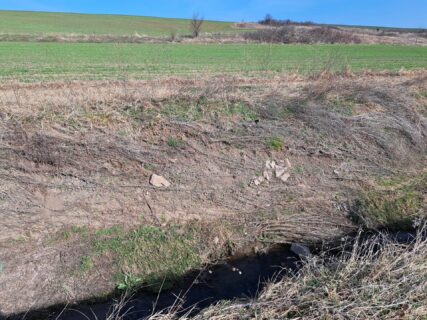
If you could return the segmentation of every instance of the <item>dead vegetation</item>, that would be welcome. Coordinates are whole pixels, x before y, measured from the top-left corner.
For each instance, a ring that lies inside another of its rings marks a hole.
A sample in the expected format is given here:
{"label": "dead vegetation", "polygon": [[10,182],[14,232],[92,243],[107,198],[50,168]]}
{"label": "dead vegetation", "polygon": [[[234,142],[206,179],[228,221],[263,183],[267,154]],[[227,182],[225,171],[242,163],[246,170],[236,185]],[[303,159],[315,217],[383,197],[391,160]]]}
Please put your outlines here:
{"label": "dead vegetation", "polygon": [[[284,279],[277,283],[272,283],[263,291],[258,299],[247,302],[222,303],[209,309],[194,317],[182,317],[178,319],[192,319],[196,320],[209,319],[215,320],[248,319],[382,319],[424,319],[427,312],[427,285],[425,279],[427,275],[427,266],[425,257],[427,253],[427,242],[422,230],[412,245],[400,245],[383,236],[358,243],[350,252],[344,251],[337,257],[332,258],[327,255],[309,259],[297,276]],[[155,316],[151,319],[177,319],[173,314]]]}
{"label": "dead vegetation", "polygon": [[345,31],[337,28],[325,27],[296,27],[292,25],[290,25],[277,28],[267,28],[245,33],[243,37],[247,40],[268,43],[277,43],[290,44],[294,43],[309,44],[316,44],[320,43],[327,44],[335,44],[339,43],[348,44],[352,43],[353,44],[361,43],[361,39],[351,31]]}
{"label": "dead vegetation", "polygon": [[[0,227],[0,260],[4,265],[0,278],[0,285],[9,289],[0,292],[0,311],[9,313],[66,301],[71,302],[92,297],[112,290],[119,284],[112,277],[117,270],[126,270],[137,278],[144,278],[144,252],[132,244],[152,242],[152,234],[128,238],[143,227],[154,227],[164,240],[163,233],[174,226],[203,225],[203,246],[179,233],[180,244],[163,243],[166,253],[179,247],[191,261],[179,261],[178,272],[231,253],[256,241],[268,242],[320,241],[326,238],[339,237],[359,227],[351,219],[354,204],[369,189],[377,191],[380,181],[398,176],[411,181],[426,169],[427,123],[423,109],[427,85],[425,73],[341,75],[324,72],[311,79],[290,75],[262,79],[231,76],[143,81],[89,82],[65,82],[32,84],[12,83],[0,87],[0,123],[2,135],[0,141],[0,212],[2,220]],[[262,184],[255,185],[253,180],[264,176],[266,161],[287,162],[289,178],[285,181],[267,176]],[[425,215],[425,190],[416,186],[416,209],[410,219]],[[149,183],[152,174],[163,175],[172,185],[167,188],[156,188]],[[106,245],[102,254],[94,254],[93,239]],[[121,229],[118,235],[104,233],[114,227]],[[138,260],[121,257],[119,252],[128,252]],[[398,211],[408,207],[397,205]]]}

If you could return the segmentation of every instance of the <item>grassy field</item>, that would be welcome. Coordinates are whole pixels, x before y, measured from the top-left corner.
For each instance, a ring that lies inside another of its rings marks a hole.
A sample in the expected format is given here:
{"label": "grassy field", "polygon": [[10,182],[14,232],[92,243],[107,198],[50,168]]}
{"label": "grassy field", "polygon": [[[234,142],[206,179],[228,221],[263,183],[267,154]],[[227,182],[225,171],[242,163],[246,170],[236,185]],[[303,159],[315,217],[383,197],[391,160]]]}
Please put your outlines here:
{"label": "grassy field", "polygon": [[107,79],[128,77],[133,78],[147,78],[163,75],[182,75],[222,73],[252,73],[268,71],[277,72],[287,71],[292,72],[308,73],[331,68],[337,70],[349,67],[353,71],[367,70],[383,70],[418,69],[427,67],[427,47],[369,45],[349,45],[345,46],[335,45],[272,45],[238,44],[229,45],[207,44],[83,44],[61,43],[21,43],[5,42],[0,44],[0,79],[29,81],[63,79]]}
{"label": "grassy field", "polygon": [[[136,33],[143,35],[160,36],[167,36],[174,30],[181,34],[189,34],[189,21],[184,19],[172,19],[136,16],[114,15],[98,15],[78,14],[33,12],[13,11],[0,11],[0,32],[11,34],[67,34],[71,33],[75,34],[120,35],[133,35]],[[203,27],[203,32],[229,32],[234,30],[232,23],[222,22],[206,21]]]}

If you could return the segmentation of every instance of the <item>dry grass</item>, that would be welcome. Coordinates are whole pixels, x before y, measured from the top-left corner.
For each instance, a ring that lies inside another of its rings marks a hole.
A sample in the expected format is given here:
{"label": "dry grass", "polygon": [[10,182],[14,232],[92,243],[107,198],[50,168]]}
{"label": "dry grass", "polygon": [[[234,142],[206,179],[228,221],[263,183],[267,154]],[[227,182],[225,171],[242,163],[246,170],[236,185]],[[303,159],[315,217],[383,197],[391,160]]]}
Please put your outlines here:
{"label": "dry grass", "polygon": [[[187,319],[200,320],[208,319],[215,320],[260,319],[394,319],[424,319],[427,314],[427,259],[427,242],[424,228],[412,245],[401,245],[391,241],[385,235],[357,243],[350,252],[344,251],[339,257],[333,258],[326,256],[315,257],[307,262],[298,275],[267,286],[258,299],[248,302],[221,303],[192,318],[181,316],[181,320]],[[171,313],[163,316],[158,315],[151,319],[176,319]]]}

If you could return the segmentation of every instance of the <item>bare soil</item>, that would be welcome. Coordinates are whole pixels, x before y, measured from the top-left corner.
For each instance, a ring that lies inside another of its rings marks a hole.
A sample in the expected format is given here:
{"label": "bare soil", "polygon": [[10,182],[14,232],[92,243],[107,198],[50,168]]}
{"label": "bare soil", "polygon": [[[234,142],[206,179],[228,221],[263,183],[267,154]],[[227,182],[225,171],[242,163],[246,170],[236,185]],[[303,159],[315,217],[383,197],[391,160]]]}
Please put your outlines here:
{"label": "bare soil", "polygon": [[[273,242],[318,241],[342,236],[358,227],[351,219],[351,203],[364,190],[376,186],[381,179],[398,176],[415,177],[426,170],[427,132],[427,73],[418,73],[324,76],[317,79],[288,76],[260,79],[227,76],[214,78],[111,82],[67,82],[44,84],[9,83],[0,86],[0,217],[0,286],[0,313],[9,314],[63,302],[72,302],[109,293],[115,286],[111,259],[102,256],[87,273],[78,272],[82,259],[90,250],[89,239],[81,236],[79,229],[90,233],[115,226],[128,230],[141,225],[164,227],[173,224],[183,225],[194,221],[208,225],[229,225],[242,227],[241,231],[230,234],[215,226],[206,235],[207,247],[201,261],[210,262],[213,253],[231,242],[237,249],[260,239]],[[257,185],[253,182],[264,174],[268,160],[290,162],[289,179],[285,182],[274,177]],[[152,173],[165,177],[172,185],[168,188],[157,188],[149,184]],[[283,142],[276,147],[268,142],[273,138]]]}

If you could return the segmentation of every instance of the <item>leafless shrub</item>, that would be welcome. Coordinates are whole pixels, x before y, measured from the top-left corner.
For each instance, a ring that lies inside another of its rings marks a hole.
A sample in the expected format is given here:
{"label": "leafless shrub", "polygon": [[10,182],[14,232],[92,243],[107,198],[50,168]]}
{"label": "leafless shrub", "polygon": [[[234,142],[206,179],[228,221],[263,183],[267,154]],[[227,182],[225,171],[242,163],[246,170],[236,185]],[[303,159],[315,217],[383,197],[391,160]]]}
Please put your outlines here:
{"label": "leafless shrub", "polygon": [[190,30],[192,34],[193,37],[196,38],[200,35],[201,29],[204,22],[204,18],[199,15],[198,13],[194,13],[192,18],[190,22]]}

